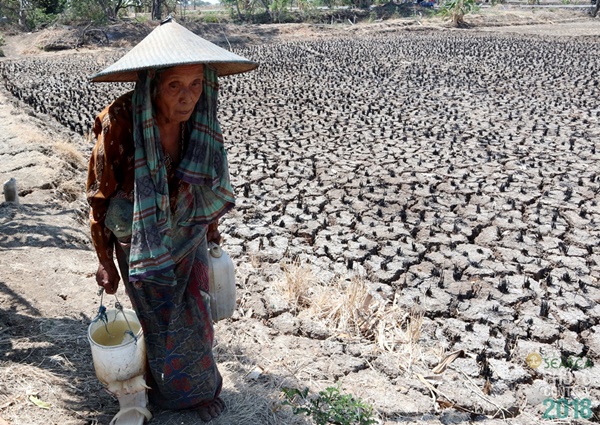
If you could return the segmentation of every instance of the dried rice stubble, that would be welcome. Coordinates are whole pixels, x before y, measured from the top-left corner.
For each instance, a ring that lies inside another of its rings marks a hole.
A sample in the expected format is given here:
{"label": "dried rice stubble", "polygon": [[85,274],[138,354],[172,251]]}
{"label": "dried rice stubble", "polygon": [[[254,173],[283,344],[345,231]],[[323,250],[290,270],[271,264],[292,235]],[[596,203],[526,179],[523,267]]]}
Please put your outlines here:
{"label": "dried rice stubble", "polygon": [[317,289],[317,294],[311,299],[310,308],[316,317],[324,321],[329,328],[336,329],[339,334],[349,336],[353,338],[364,338],[375,343],[381,352],[385,351],[398,354],[399,367],[408,372],[412,365],[421,361],[422,349],[420,342],[423,319],[423,313],[417,309],[406,311],[399,307],[395,299],[391,302],[371,293],[363,278],[355,276],[349,281],[339,278],[328,286],[322,286]]}
{"label": "dried rice stubble", "polygon": [[283,272],[282,278],[274,283],[274,287],[282,294],[289,304],[291,311],[296,313],[309,307],[311,303],[311,293],[317,284],[317,280],[309,265],[302,263],[299,259],[295,259],[281,262],[281,268]]}

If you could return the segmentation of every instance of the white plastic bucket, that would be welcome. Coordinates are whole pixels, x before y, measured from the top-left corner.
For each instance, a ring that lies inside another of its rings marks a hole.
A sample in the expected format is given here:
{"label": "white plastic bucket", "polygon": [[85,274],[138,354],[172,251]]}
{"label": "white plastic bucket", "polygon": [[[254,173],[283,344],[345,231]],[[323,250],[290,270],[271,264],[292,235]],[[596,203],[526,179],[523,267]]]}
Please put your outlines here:
{"label": "white plastic bucket", "polygon": [[[108,321],[107,325],[101,320],[97,320],[91,323],[88,328],[88,339],[90,343],[93,361],[97,377],[105,385],[120,381],[125,381],[145,373],[146,359],[145,343],[140,323],[134,311],[129,309],[118,310],[111,309],[106,311]],[[129,325],[135,333],[136,339],[125,333],[129,329]],[[117,342],[117,345],[107,345],[106,340],[116,337],[110,343]],[[121,326],[121,321],[130,324]],[[109,332],[105,331],[108,326]]]}
{"label": "white plastic bucket", "polygon": [[233,262],[225,250],[215,243],[212,242],[208,244],[209,274],[209,288],[211,315],[213,321],[215,322],[232,316],[236,306],[236,296],[235,273]]}

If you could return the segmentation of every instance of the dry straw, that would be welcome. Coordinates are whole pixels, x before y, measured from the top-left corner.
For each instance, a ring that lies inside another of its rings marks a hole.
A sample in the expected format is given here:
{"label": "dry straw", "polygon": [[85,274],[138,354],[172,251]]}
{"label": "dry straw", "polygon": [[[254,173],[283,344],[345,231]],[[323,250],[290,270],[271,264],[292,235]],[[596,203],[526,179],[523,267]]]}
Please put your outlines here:
{"label": "dry straw", "polygon": [[54,144],[54,149],[57,153],[60,156],[76,168],[80,168],[85,167],[87,163],[82,153],[78,149],[77,147],[67,142],[58,142]]}
{"label": "dry straw", "polygon": [[278,289],[289,304],[292,311],[299,312],[301,309],[309,307],[311,303],[311,296],[312,288],[318,283],[308,264],[302,264],[298,258],[294,260],[280,263],[283,274],[282,278],[275,283],[275,288]]}
{"label": "dry straw", "polygon": [[397,354],[399,367],[405,370],[410,370],[411,366],[421,358],[421,348],[419,344],[423,322],[423,314],[418,309],[407,311],[398,306],[396,299],[389,301],[373,294],[364,278],[356,275],[350,279],[337,278],[328,283],[319,283],[308,265],[296,260],[282,264],[283,276],[276,286],[290,304],[290,309],[297,313],[303,310],[310,312],[310,316],[324,323],[327,328],[335,331],[338,337],[357,338],[373,341],[380,350]]}
{"label": "dry straw", "polygon": [[375,341],[382,350],[389,351],[396,351],[400,345],[409,344],[416,344],[420,338],[423,315],[417,311],[406,312],[398,306],[395,299],[391,302],[375,296],[370,292],[367,284],[363,278],[353,277],[349,282],[342,279],[336,280],[332,285],[322,288],[319,295],[313,299],[311,306],[312,310],[329,324],[339,331],[366,338]]}

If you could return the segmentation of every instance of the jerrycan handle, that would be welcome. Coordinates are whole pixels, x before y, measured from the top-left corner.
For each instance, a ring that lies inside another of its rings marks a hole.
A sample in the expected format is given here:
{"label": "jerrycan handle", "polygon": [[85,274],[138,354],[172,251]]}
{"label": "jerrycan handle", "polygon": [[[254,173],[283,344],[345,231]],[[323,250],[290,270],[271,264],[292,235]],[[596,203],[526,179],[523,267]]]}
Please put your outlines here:
{"label": "jerrycan handle", "polygon": [[221,246],[214,242],[209,242],[208,245],[208,249],[210,253],[210,255],[214,258],[220,258],[222,255],[222,250]]}

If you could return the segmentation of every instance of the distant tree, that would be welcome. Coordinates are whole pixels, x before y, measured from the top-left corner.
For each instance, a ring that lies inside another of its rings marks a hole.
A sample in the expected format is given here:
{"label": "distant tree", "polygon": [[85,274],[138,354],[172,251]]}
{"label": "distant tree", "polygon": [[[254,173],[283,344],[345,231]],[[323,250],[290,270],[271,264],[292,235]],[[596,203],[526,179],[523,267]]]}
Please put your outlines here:
{"label": "distant tree", "polygon": [[269,21],[272,22],[274,21],[272,11],[271,13],[270,6],[273,2],[273,0],[260,0],[265,10],[266,15],[269,17]]}
{"label": "distant tree", "polygon": [[227,8],[231,12],[232,17],[236,17],[240,21],[249,21],[256,11],[256,0],[221,0],[221,4]]}
{"label": "distant tree", "polygon": [[161,20],[164,14],[175,14],[178,0],[0,0],[0,17],[6,17],[3,21],[13,24],[18,23],[23,29],[30,30],[45,26],[60,17],[63,22],[74,23],[82,23],[98,25],[117,20],[121,14],[129,8],[142,9],[152,13],[152,19]]}
{"label": "distant tree", "polygon": [[33,3],[46,14],[56,14],[61,13],[64,9],[64,2],[60,0],[38,0],[31,3]]}
{"label": "distant tree", "polygon": [[26,28],[27,15],[26,11],[27,7],[27,3],[26,0],[19,0],[18,13],[18,25],[23,28]]}
{"label": "distant tree", "polygon": [[117,20],[122,12],[128,8],[133,7],[137,8],[144,7],[145,3],[141,0],[70,0],[65,7],[65,17],[68,21],[79,22],[83,22],[99,24]]}
{"label": "distant tree", "polygon": [[345,6],[348,6],[359,9],[367,9],[374,4],[374,0],[344,0],[340,3]]}
{"label": "distant tree", "polygon": [[0,2],[0,17],[2,17],[5,22],[12,23],[16,23],[18,19],[20,8],[20,4],[19,0],[5,0]]}
{"label": "distant tree", "polygon": [[454,26],[461,26],[465,24],[464,20],[464,16],[470,12],[478,11],[478,7],[475,0],[445,0],[442,5],[439,13],[443,16],[450,19]]}
{"label": "distant tree", "polygon": [[152,8],[151,13],[152,19],[157,20],[161,20],[162,18],[162,1],[160,0],[152,0]]}
{"label": "distant tree", "polygon": [[334,6],[335,1],[333,0],[317,0],[319,1],[313,2],[314,6],[322,6],[330,8],[333,6]]}
{"label": "distant tree", "polygon": [[25,10],[26,6],[26,2],[23,0],[0,0],[0,16],[4,22],[12,24],[16,23],[23,28],[26,28],[26,20],[25,22],[26,15]]}
{"label": "distant tree", "polygon": [[65,7],[65,0],[0,0],[0,17],[5,17],[7,22],[12,23],[17,23],[22,29],[34,29],[39,26],[44,25],[54,20],[58,14],[62,13]]}
{"label": "distant tree", "polygon": [[96,0],[98,4],[104,12],[107,20],[116,20],[118,16],[120,11],[126,9],[130,7],[136,7],[142,4],[137,0]]}

